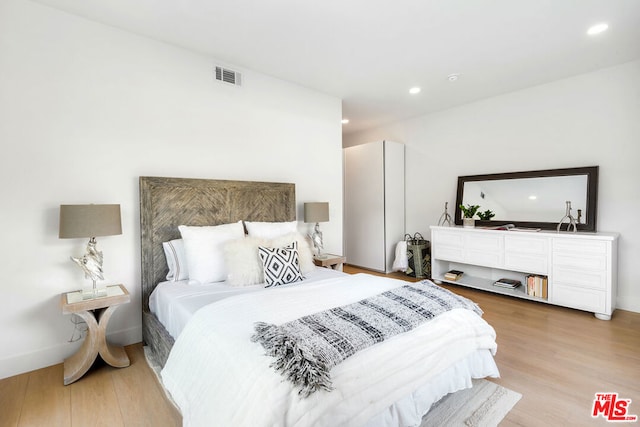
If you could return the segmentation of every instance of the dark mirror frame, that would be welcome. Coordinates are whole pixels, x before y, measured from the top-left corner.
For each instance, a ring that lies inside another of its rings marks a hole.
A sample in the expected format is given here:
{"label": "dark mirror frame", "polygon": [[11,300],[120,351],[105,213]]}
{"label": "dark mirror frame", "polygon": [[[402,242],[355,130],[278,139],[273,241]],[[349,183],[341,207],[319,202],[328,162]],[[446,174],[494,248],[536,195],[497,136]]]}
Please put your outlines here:
{"label": "dark mirror frame", "polygon": [[[587,221],[583,224],[577,226],[578,231],[595,232],[597,221],[597,198],[598,176],[598,166],[530,171],[466,176],[459,176],[458,179],[456,203],[454,219],[456,225],[462,225],[462,216],[460,205],[464,199],[463,196],[464,184],[467,182],[491,180],[500,180],[522,178],[553,177],[576,175],[587,175],[586,215]],[[476,220],[476,226],[497,226],[507,224],[513,224],[517,227],[530,228],[537,228],[551,230],[557,228],[558,222],[530,222],[501,220]],[[558,221],[563,217],[564,209],[560,206],[559,211]],[[562,228],[566,231],[566,221]]]}

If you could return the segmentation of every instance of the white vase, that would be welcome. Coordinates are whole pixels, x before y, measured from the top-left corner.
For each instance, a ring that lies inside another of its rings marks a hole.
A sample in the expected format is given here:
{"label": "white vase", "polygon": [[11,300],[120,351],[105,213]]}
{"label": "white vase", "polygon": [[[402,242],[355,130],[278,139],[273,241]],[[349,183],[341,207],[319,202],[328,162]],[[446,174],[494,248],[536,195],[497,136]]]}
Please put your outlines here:
{"label": "white vase", "polygon": [[463,227],[466,228],[474,228],[475,226],[475,219],[471,218],[463,218]]}

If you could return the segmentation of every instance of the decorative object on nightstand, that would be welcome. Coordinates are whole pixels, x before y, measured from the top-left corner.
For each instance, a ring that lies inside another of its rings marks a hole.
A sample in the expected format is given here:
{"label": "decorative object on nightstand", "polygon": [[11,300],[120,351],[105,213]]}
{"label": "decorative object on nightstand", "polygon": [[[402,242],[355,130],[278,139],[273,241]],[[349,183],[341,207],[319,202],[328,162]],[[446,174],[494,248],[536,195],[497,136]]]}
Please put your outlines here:
{"label": "decorative object on nightstand", "polygon": [[324,254],[324,258],[321,259],[314,257],[314,263],[316,266],[330,268],[336,270],[343,271],[343,265],[346,261],[346,258],[344,256],[329,254]]}
{"label": "decorative object on nightstand", "polygon": [[314,232],[309,235],[313,243],[316,253],[315,257],[318,259],[323,259],[327,257],[323,252],[323,235],[319,228],[319,222],[325,222],[329,221],[329,202],[312,202],[310,203],[304,203],[304,223],[315,223]]}
{"label": "decorative object on nightstand", "polygon": [[130,365],[129,359],[123,347],[110,344],[106,341],[106,332],[108,321],[115,310],[121,305],[130,302],[130,296],[126,288],[122,285],[108,286],[104,297],[87,300],[83,298],[82,291],[69,292],[61,294],[61,308],[63,314],[73,314],[82,318],[87,323],[87,330],[85,339],[80,348],[75,354],[64,360],[64,385],[73,383],[84,375],[92,365],[99,353],[105,362],[114,367],[126,367]]}
{"label": "decorative object on nightstand", "polygon": [[564,221],[567,220],[568,222],[567,227],[567,231],[570,231],[573,226],[573,232],[577,232],[577,224],[576,219],[572,216],[571,211],[571,203],[570,201],[566,201],[566,211],[565,215],[560,221],[558,224],[557,228],[557,232],[561,232],[561,227]]}
{"label": "decorative object on nightstand", "polygon": [[91,294],[83,293],[83,298],[87,299],[106,295],[106,289],[98,289],[97,280],[104,280],[102,267],[103,261],[103,253],[97,250],[96,236],[122,235],[120,205],[116,204],[89,204],[87,205],[60,205],[59,238],[88,238],[87,251],[82,257],[71,257],[72,261],[78,265],[84,272],[86,278],[91,279],[93,285]]}
{"label": "decorative object on nightstand", "polygon": [[444,211],[440,218],[438,222],[438,226],[452,226],[453,222],[451,217],[449,213],[448,212],[448,202],[445,202]]}

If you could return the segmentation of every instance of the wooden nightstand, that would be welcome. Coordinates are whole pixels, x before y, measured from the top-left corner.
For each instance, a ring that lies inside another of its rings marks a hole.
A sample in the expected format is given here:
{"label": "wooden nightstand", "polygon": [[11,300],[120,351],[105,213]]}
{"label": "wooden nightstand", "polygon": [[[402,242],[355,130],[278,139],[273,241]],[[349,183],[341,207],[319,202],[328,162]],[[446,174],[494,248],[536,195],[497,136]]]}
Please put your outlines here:
{"label": "wooden nightstand", "polygon": [[321,259],[314,257],[314,264],[317,266],[330,268],[341,271],[343,270],[343,265],[346,261],[346,258],[342,256],[330,254],[325,254],[325,258],[321,258]]}
{"label": "wooden nightstand", "polygon": [[87,324],[86,336],[79,350],[72,356],[64,360],[64,385],[71,384],[83,376],[91,366],[99,353],[105,362],[114,367],[126,367],[130,365],[129,359],[123,347],[113,345],[106,342],[106,332],[108,321],[115,310],[121,305],[130,302],[130,296],[126,288],[121,285],[107,286],[107,296],[83,300],[81,291],[70,292],[61,294],[61,308],[63,314],[75,314],[82,318]]}

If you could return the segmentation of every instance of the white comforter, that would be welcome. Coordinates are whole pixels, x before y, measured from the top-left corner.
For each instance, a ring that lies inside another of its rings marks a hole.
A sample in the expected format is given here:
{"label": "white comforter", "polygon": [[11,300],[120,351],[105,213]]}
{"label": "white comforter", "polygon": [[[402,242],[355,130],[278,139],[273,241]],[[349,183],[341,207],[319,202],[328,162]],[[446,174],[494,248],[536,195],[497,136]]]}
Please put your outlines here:
{"label": "white comforter", "polygon": [[331,370],[334,390],[330,392],[320,391],[305,399],[300,398],[291,384],[269,367],[272,359],[265,355],[261,345],[250,340],[255,322],[261,321],[279,324],[322,310],[351,303],[402,285],[402,281],[362,274],[357,274],[296,287],[270,288],[260,292],[229,298],[206,306],[195,314],[176,342],[162,373],[162,380],[181,410],[185,426],[359,426],[454,364],[480,349],[487,349],[495,354],[496,346],[494,329],[472,311],[459,309],[445,313],[413,330],[361,351]]}

